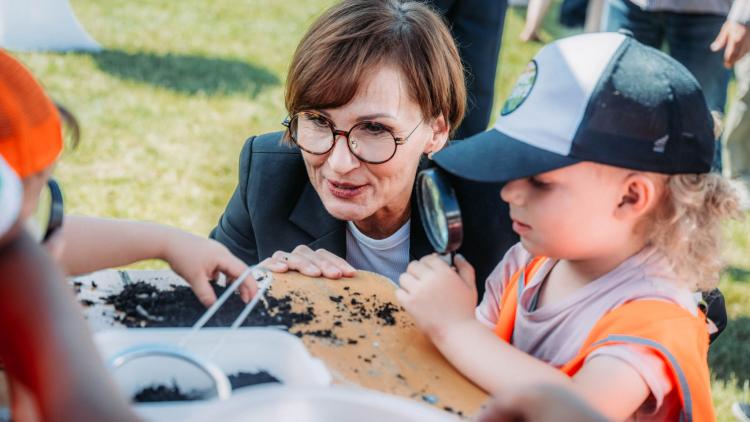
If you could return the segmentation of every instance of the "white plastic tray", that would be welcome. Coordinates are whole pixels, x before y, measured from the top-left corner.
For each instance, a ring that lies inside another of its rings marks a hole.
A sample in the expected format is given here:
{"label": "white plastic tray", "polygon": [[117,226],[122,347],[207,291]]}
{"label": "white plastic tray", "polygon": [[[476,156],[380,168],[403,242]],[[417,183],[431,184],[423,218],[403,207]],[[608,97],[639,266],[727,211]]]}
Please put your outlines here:
{"label": "white plastic tray", "polygon": [[365,389],[336,387],[325,388],[297,387],[282,387],[275,385],[267,385],[239,393],[226,401],[215,401],[192,414],[185,422],[211,421],[238,422],[271,421],[276,422],[414,422],[420,421],[441,422],[460,422],[457,416],[419,402],[396,396]]}
{"label": "white plastic tray", "polygon": [[[319,387],[331,385],[331,376],[323,363],[309,354],[301,340],[285,331],[269,328],[242,328],[230,333],[222,340],[219,348],[215,347],[228,329],[224,328],[204,328],[189,338],[184,348],[202,358],[213,362],[227,375],[265,370],[289,387]],[[172,358],[155,356],[133,360],[115,371],[113,375],[117,384],[128,397],[132,397],[136,392],[151,385],[171,385],[173,380],[181,390],[211,390],[213,383],[207,376],[193,366]],[[156,344],[177,345],[190,330],[185,328],[154,328],[148,329],[112,330],[95,333],[95,341],[105,362],[124,350],[137,345]],[[181,420],[202,406],[215,400],[201,400],[203,401],[146,403],[137,404],[136,409],[148,420]],[[235,393],[258,387],[250,386],[235,391]]]}

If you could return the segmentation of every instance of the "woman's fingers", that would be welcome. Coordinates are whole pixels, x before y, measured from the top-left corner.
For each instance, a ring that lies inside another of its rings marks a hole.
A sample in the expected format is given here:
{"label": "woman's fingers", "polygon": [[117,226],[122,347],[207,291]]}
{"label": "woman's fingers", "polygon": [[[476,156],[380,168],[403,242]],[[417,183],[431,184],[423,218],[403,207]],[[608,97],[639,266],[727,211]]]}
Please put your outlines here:
{"label": "woman's fingers", "polygon": [[312,260],[305,256],[303,251],[298,251],[296,248],[294,253],[289,253],[277,251],[273,256],[274,258],[283,262],[288,266],[288,269],[295,270],[307,276],[317,277],[321,275],[321,270]]}
{"label": "woman's fingers", "polygon": [[279,252],[275,253],[273,257],[267,258],[257,265],[261,267],[273,272],[277,272],[281,273],[285,272],[289,270],[288,266],[285,261],[281,260],[281,258],[276,258],[276,254],[283,254],[283,252]]}
{"label": "woman's fingers", "polygon": [[342,258],[324,249],[317,249],[314,253],[322,267],[323,273],[327,278],[351,277],[356,274],[356,269],[353,267]]}
{"label": "woman's fingers", "polygon": [[337,279],[343,277],[350,277],[356,275],[356,270],[342,258],[324,249],[319,249],[314,251],[305,245],[300,245],[291,252],[276,251],[272,257],[264,261],[264,266],[268,264],[267,268],[276,272],[283,272],[290,269],[298,271],[305,275],[315,277],[322,276],[328,278]]}

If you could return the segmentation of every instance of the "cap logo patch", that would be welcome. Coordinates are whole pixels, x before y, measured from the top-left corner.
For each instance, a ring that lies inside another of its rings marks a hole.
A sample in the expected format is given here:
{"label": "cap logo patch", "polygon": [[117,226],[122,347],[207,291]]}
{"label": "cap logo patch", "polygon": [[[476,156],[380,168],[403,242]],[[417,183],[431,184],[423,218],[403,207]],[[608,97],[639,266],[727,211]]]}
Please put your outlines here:
{"label": "cap logo patch", "polygon": [[524,71],[520,76],[515,85],[511,93],[506,100],[501,111],[501,115],[504,116],[509,114],[516,110],[525,100],[529,95],[536,81],[538,68],[535,60],[531,60]]}
{"label": "cap logo patch", "polygon": [[653,151],[659,153],[664,153],[667,143],[669,136],[670,135],[666,135],[656,140],[654,143]]}

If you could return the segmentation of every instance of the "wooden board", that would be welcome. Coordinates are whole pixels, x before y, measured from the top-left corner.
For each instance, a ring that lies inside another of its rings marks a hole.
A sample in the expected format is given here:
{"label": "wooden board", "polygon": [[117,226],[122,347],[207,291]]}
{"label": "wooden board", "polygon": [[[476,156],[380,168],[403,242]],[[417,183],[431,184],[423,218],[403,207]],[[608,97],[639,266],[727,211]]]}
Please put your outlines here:
{"label": "wooden board", "polygon": [[[461,415],[473,415],[488,398],[485,393],[456,370],[418,329],[410,316],[399,306],[395,296],[396,286],[387,279],[374,273],[359,271],[356,277],[337,280],[307,277],[297,273],[275,274],[270,294],[277,297],[288,294],[295,297],[294,304],[301,310],[312,305],[317,321],[290,331],[306,332],[318,330],[331,330],[333,338],[324,338],[303,334],[302,339],[312,353],[325,362],[337,383],[354,384],[384,392],[430,402],[440,408],[453,411]],[[398,308],[392,314],[396,324],[390,325],[376,313],[389,308]]]}
{"label": "wooden board", "polygon": [[[325,362],[337,384],[359,386],[426,402],[464,416],[474,415],[489,396],[452,367],[432,344],[416,327],[410,316],[399,307],[395,296],[396,286],[389,280],[377,274],[359,271],[356,277],[337,280],[307,277],[295,272],[273,274],[274,280],[268,295],[277,297],[291,296],[293,311],[303,313],[310,311],[316,316],[312,323],[291,327],[290,332],[298,334],[312,354]],[[111,305],[104,304],[103,297],[120,292],[125,284],[137,281],[145,281],[163,289],[170,289],[172,285],[186,285],[184,281],[171,271],[148,270],[115,271],[109,270],[80,277],[73,281],[78,299],[88,304],[83,308],[86,318],[94,331],[115,328],[124,328],[115,318],[116,313]],[[394,324],[390,325],[381,317],[391,314]],[[377,314],[385,308],[398,310]]]}

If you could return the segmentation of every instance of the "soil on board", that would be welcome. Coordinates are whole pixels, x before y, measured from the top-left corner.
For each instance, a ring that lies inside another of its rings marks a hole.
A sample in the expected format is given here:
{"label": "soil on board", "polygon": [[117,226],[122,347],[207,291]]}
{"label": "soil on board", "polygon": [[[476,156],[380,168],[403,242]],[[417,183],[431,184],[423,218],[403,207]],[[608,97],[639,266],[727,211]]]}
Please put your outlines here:
{"label": "soil on board", "polygon": [[[171,290],[161,290],[146,282],[127,283],[121,293],[106,297],[105,302],[114,306],[119,313],[115,319],[129,328],[144,327],[190,327],[202,316],[206,309],[198,300],[189,287],[173,285]],[[292,296],[288,295],[278,298],[267,295],[256,307],[244,322],[242,326],[275,326],[282,325],[289,328],[297,324],[303,324],[314,319],[315,315],[312,306],[308,306],[305,312],[292,312]],[[246,305],[237,295],[232,295],[205,326],[212,327],[229,327]],[[225,291],[225,287],[213,284],[217,297]]]}
{"label": "soil on board", "polygon": [[[138,403],[172,401],[188,401],[199,400],[205,397],[207,393],[199,390],[182,391],[173,379],[171,386],[165,385],[152,385],[138,391],[133,397],[133,401]],[[228,376],[233,391],[248,386],[269,383],[281,383],[279,380],[265,371],[254,372],[256,373],[245,372],[241,372],[234,374]]]}
{"label": "soil on board", "polygon": [[[331,296],[330,300],[336,305],[336,313],[331,320],[330,326],[313,330],[305,329],[305,325],[312,323],[322,323],[310,301],[300,292],[293,292],[275,297],[270,290],[257,305],[241,326],[275,326],[282,327],[299,337],[310,336],[328,339],[335,342],[346,344],[357,344],[357,339],[341,339],[336,334],[337,328],[341,326],[342,319],[353,323],[362,322],[366,319],[374,319],[379,325],[392,326],[396,324],[395,314],[403,309],[390,302],[380,300],[374,295],[365,298],[358,292],[346,292],[346,296]],[[190,327],[202,316],[206,309],[198,300],[189,287],[172,285],[170,290],[162,290],[146,282],[127,283],[121,292],[104,298],[105,302],[114,306],[117,312],[115,319],[129,328],[151,327]],[[245,305],[238,295],[232,295],[205,326],[212,327],[223,327],[230,326],[241,312]],[[225,291],[226,287],[212,284],[217,297]]]}

